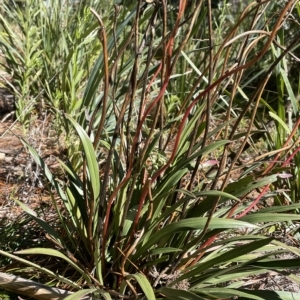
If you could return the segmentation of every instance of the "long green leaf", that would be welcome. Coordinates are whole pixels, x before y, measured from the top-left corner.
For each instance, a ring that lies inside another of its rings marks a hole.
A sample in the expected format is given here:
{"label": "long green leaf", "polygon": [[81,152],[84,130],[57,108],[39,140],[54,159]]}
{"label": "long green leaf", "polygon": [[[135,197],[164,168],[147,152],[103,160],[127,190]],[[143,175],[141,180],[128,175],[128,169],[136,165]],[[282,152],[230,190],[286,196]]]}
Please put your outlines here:
{"label": "long green leaf", "polygon": [[40,254],[57,257],[62,259],[64,260],[71,266],[75,269],[84,277],[87,282],[90,282],[90,280],[88,276],[84,270],[83,270],[75,263],[65,255],[59,251],[54,249],[46,248],[30,248],[32,249],[28,249],[17,251],[16,250],[15,254],[23,254],[21,255],[29,254]]}
{"label": "long green leaf", "polygon": [[145,295],[147,299],[148,300],[156,300],[154,292],[152,287],[150,283],[147,278],[143,274],[139,273],[135,274],[133,274],[126,276],[127,279],[134,278],[139,284]]}
{"label": "long green leaf", "polygon": [[78,133],[84,149],[84,153],[87,163],[87,168],[88,174],[90,178],[91,184],[91,186],[93,190],[93,197],[94,201],[98,200],[98,199],[100,192],[100,188],[99,169],[98,164],[92,142],[82,127],[71,117],[67,115],[67,117],[73,125],[76,130]]}
{"label": "long green leaf", "polygon": [[156,192],[155,194],[157,195],[162,192],[169,191],[171,191],[176,185],[179,181],[188,171],[188,169],[186,168],[184,169],[180,169],[176,171],[170,172],[162,181],[158,187]]}
{"label": "long green leaf", "polygon": [[50,270],[43,267],[28,260],[21,258],[17,256],[4,251],[0,250],[0,255],[10,258],[28,266],[29,266],[42,273],[46,274],[52,278],[65,283],[75,288],[80,288],[80,286],[76,283],[58,274],[57,274]]}
{"label": "long green leaf", "polygon": [[216,288],[215,288],[206,288],[199,290],[197,293],[201,295],[209,295],[213,296],[217,298],[229,298],[235,296],[237,296],[239,300],[253,299],[254,300],[296,300],[300,299],[300,294],[298,293],[285,292],[271,291],[263,291],[261,290],[255,291],[243,289]]}
{"label": "long green leaf", "polygon": [[[257,188],[264,186],[277,180],[277,175],[270,175],[260,180],[255,181],[253,177],[254,176],[248,176],[245,178],[241,179],[238,181],[228,185],[225,189],[224,191],[234,196],[235,197],[239,197],[244,195]],[[214,197],[207,197],[202,201],[200,205],[196,207],[191,211],[189,212],[188,217],[193,217],[205,214],[206,212],[210,210],[212,201],[214,201]],[[220,204],[226,201],[226,198],[221,198],[219,202]]]}
{"label": "long green leaf", "polygon": [[173,300],[204,300],[207,298],[204,298],[193,293],[189,291],[175,289],[164,287],[159,289],[159,292],[163,294],[166,298],[166,299]]}
{"label": "long green leaf", "polygon": [[280,124],[287,134],[290,134],[291,130],[285,122],[286,121],[284,121],[276,114],[272,112],[269,112],[269,114],[271,117],[272,118]]}
{"label": "long green leaf", "polygon": [[28,206],[17,199],[14,199],[22,209],[32,217],[45,231],[48,234],[61,245],[63,246],[64,245],[63,242],[58,234],[49,224],[49,223],[42,219],[38,217],[37,216],[36,212],[35,212],[29,207]]}
{"label": "long green leaf", "polygon": [[269,244],[272,240],[272,238],[267,238],[260,240],[249,243],[245,245],[240,246],[226,252],[214,258],[202,263],[200,263],[193,269],[189,271],[187,271],[181,276],[179,278],[172,282],[172,285],[184,279],[191,278],[195,276],[200,274],[206,270],[212,267],[221,263],[230,262],[235,258],[247,254],[264,246]]}
{"label": "long green leaf", "polygon": [[266,259],[256,262],[251,263],[250,265],[253,266],[261,268],[276,270],[289,269],[296,269],[300,267],[300,259],[298,258],[294,259]]}
{"label": "long green leaf", "polygon": [[172,170],[181,169],[181,168],[189,166],[189,164],[199,156],[201,155],[205,156],[206,154],[211,153],[217,149],[229,143],[229,141],[227,140],[222,140],[214,142],[213,143],[202,148],[201,149],[200,144],[195,146],[194,149],[200,149],[188,157],[183,157],[177,162],[176,163],[172,169]]}
{"label": "long green leaf", "polygon": [[213,287],[217,285],[218,284],[223,284],[229,282],[234,282],[239,279],[262,274],[268,272],[268,270],[266,269],[261,269],[257,270],[253,267],[249,267],[248,269],[242,268],[243,271],[239,270],[235,270],[240,266],[236,265],[235,266],[226,268],[223,269],[218,272],[216,272],[212,270],[211,275],[210,277],[206,278],[199,283],[193,284],[192,288],[194,289],[212,286]]}
{"label": "long green leaf", "polygon": [[[178,232],[183,231],[196,230],[203,229],[207,222],[207,218],[203,218],[199,217],[200,218],[193,218],[181,220],[177,222],[168,225],[163,228],[154,234],[142,248],[140,251],[142,252],[149,249],[159,241],[163,238],[167,236],[171,236]],[[213,218],[209,224],[209,229],[219,229],[242,228],[256,228],[257,226],[245,222],[241,222],[237,220],[227,219]]]}
{"label": "long green leaf", "polygon": [[[210,190],[208,191],[203,191],[192,194],[192,193],[186,194],[186,197],[182,198],[181,200],[176,202],[174,205],[169,208],[167,208],[162,214],[160,211],[160,215],[159,218],[154,221],[156,221],[153,225],[153,227],[157,226],[158,223],[166,218],[173,213],[183,204],[187,202],[192,199],[195,199],[201,197],[210,197],[210,202],[212,199],[212,197],[216,197],[220,196],[227,200],[230,199],[238,201],[240,200],[236,197],[228,193],[216,190]],[[205,212],[210,209],[211,206],[207,206],[207,210],[203,212]],[[160,202],[160,198],[159,196],[156,200],[156,201]],[[202,207],[202,202],[201,205]]]}
{"label": "long green leaf", "polygon": [[66,300],[79,300],[83,298],[83,296],[85,296],[91,293],[96,292],[100,292],[101,290],[94,288],[90,288],[92,289],[86,289],[78,291],[70,295],[63,299]]}
{"label": "long green leaf", "polygon": [[287,75],[287,74],[283,68],[280,68],[280,73],[284,81],[285,87],[289,96],[293,109],[293,113],[296,114],[297,114],[298,110],[298,102],[293,91],[291,84]]}
{"label": "long green leaf", "polygon": [[289,221],[300,220],[300,215],[292,214],[288,214],[264,213],[260,213],[259,211],[256,213],[252,213],[241,218],[239,219],[253,224],[257,223],[274,222],[284,222]]}
{"label": "long green leaf", "polygon": [[300,209],[300,204],[290,204],[292,205],[277,206],[275,205],[270,207],[264,208],[259,210],[259,213],[277,213],[287,211],[291,211],[295,210]]}
{"label": "long green leaf", "polygon": [[151,250],[151,255],[157,255],[173,252],[181,252],[182,250],[178,248],[170,247],[167,247],[163,248],[159,248]]}

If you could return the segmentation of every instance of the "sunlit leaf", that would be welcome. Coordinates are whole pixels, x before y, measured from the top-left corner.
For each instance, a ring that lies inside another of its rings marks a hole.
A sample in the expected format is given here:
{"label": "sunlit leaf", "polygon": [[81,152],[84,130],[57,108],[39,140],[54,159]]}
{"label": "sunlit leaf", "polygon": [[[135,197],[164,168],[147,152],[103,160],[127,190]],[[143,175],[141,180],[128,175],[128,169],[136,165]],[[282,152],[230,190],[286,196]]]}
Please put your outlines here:
{"label": "sunlit leaf", "polygon": [[83,296],[85,296],[91,293],[96,292],[100,292],[101,290],[94,288],[90,288],[92,289],[86,289],[78,291],[70,295],[63,299],[66,300],[78,300],[83,299]]}
{"label": "sunlit leaf", "polygon": [[32,248],[30,249],[20,250],[15,252],[15,254],[23,254],[21,255],[30,254],[40,254],[57,257],[62,259],[64,260],[71,266],[75,269],[84,277],[87,282],[90,282],[90,280],[88,276],[85,271],[81,269],[78,265],[65,255],[59,251],[54,249],[46,248]]}
{"label": "sunlit leaf", "polygon": [[[166,226],[151,236],[148,242],[143,246],[141,251],[145,250],[150,248],[163,238],[170,235],[174,235],[175,232],[203,229],[207,222],[207,218],[203,218],[199,217],[200,218],[196,218],[184,219],[170,224]],[[231,219],[226,219],[212,218],[208,226],[209,229],[218,229],[223,228],[221,229],[238,228],[256,228],[256,225]]]}
{"label": "sunlit leaf", "polygon": [[84,155],[87,161],[87,170],[90,178],[92,189],[93,187],[93,198],[95,202],[98,198],[100,193],[99,169],[93,145],[90,139],[84,130],[74,119],[69,116],[67,116],[67,117],[73,125],[80,137],[84,150]]}
{"label": "sunlit leaf", "polygon": [[21,258],[17,256],[4,251],[0,250],[0,255],[2,255],[9,258],[14,259],[14,260],[31,267],[40,272],[46,274],[52,278],[65,283],[75,288],[80,288],[80,286],[76,283],[67,278],[56,273],[48,269],[30,261],[26,259]]}
{"label": "sunlit leaf", "polygon": [[266,238],[260,240],[245,244],[245,245],[240,246],[233,249],[220,254],[220,255],[202,263],[200,263],[195,267],[188,271],[187,271],[177,279],[172,282],[172,285],[184,279],[192,278],[195,276],[199,275],[204,271],[212,267],[221,263],[230,262],[236,258],[249,253],[262,247],[269,244],[272,240],[272,238]]}
{"label": "sunlit leaf", "polygon": [[148,300],[156,300],[154,292],[152,287],[150,283],[147,278],[143,274],[139,273],[135,274],[132,274],[127,276],[128,279],[133,278],[137,281],[144,293],[147,299]]}
{"label": "sunlit leaf", "polygon": [[166,253],[175,252],[180,252],[181,250],[182,249],[171,247],[166,247],[164,248],[160,248],[152,249],[150,253],[152,254],[150,255],[157,255]]}
{"label": "sunlit leaf", "polygon": [[256,213],[252,213],[241,218],[240,219],[240,220],[254,224],[259,223],[270,222],[283,222],[296,220],[300,220],[300,215],[292,214],[285,214],[279,213],[281,214],[271,213],[262,213],[258,212]]}

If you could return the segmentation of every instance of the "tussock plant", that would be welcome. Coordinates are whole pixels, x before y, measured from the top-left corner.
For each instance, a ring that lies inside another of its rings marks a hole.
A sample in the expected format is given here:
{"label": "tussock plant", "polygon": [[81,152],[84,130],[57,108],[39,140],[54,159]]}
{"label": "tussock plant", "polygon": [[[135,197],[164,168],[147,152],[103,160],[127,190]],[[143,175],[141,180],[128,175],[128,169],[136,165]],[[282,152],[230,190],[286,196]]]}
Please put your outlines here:
{"label": "tussock plant", "polygon": [[[38,56],[31,69],[12,43],[15,33],[7,30],[0,43],[6,50],[6,62],[16,64],[16,79],[31,97],[44,88],[47,104],[74,142],[65,159],[59,162],[65,176],[55,177],[34,149],[23,139],[24,144],[43,171],[45,184],[53,198],[59,226],[54,226],[38,216],[31,208],[16,200],[44,231],[54,248],[26,248],[13,253],[2,251],[0,253],[44,274],[44,282],[72,292],[66,299],[80,299],[89,293],[96,299],[247,299],[297,299],[300,295],[286,291],[251,290],[246,283],[251,276],[263,276],[271,270],[277,274],[299,265],[300,249],[273,237],[272,232],[278,228],[295,230],[300,219],[298,160],[299,156],[297,88],[289,82],[289,61],[298,59],[300,4],[296,1],[247,1],[241,3],[241,13],[227,18],[231,2],[221,1],[212,9],[212,1],[191,1],[181,0],[176,3],[156,0],[143,2],[139,0],[133,3],[117,4],[103,17],[99,3],[88,11],[83,2],[81,10],[74,13],[71,32],[76,32],[75,37],[66,33],[63,37],[64,41],[54,40],[47,34],[40,36],[28,57]],[[277,109],[269,105],[266,90],[274,75],[276,80]],[[23,33],[25,45],[28,38],[37,39],[36,27],[29,26]],[[66,55],[61,58],[54,48],[47,54],[46,42],[54,43]],[[49,256],[52,262],[47,267],[40,263],[39,256]],[[290,116],[284,103],[287,94],[290,98],[292,111]],[[293,253],[292,259],[277,259],[285,252]],[[43,83],[38,76],[33,80],[37,69],[43,73]],[[16,8],[20,16],[32,8],[25,6],[22,13]],[[261,67],[260,77],[250,78]],[[63,72],[56,66],[50,68],[52,61],[63,68]],[[291,275],[290,279],[299,283],[299,277]],[[286,38],[291,27],[295,34]],[[57,204],[56,198],[62,199],[62,206]],[[43,31],[51,30],[41,24]],[[5,25],[5,15],[0,18]],[[78,26],[86,22],[84,29]],[[27,103],[21,97],[19,103]],[[86,89],[81,93],[82,84]]]}

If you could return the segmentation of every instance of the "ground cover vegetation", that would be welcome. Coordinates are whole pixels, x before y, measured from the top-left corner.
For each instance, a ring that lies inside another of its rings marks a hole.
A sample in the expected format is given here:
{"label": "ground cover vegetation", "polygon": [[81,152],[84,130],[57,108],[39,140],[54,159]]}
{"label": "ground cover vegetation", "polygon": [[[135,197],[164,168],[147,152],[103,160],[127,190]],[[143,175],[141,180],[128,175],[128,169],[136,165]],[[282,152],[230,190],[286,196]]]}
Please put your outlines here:
{"label": "ground cover vegetation", "polygon": [[[7,222],[1,229],[0,251],[1,272],[33,280],[28,285],[43,283],[43,288],[38,285],[24,294],[37,299],[80,299],[89,295],[95,299],[299,299],[297,291],[249,289],[249,279],[262,278],[268,274],[281,274],[300,285],[300,279],[292,271],[300,266],[299,233],[300,208],[299,131],[298,101],[299,89],[300,2],[295,0],[283,1],[179,1],[153,0],[116,3],[101,1],[25,0],[22,5],[11,0],[2,2],[0,21],[1,68],[12,76],[2,83],[14,92],[16,99],[16,117],[28,131],[36,120],[44,118],[64,146],[63,156],[55,158],[60,168],[51,170],[34,145],[23,137],[22,142],[31,156],[35,170],[39,170],[38,181],[52,199],[52,207],[35,210],[12,194],[12,198],[26,213],[21,221]],[[51,210],[51,220],[45,216],[45,209]],[[11,282],[5,284],[5,289],[12,290]]]}

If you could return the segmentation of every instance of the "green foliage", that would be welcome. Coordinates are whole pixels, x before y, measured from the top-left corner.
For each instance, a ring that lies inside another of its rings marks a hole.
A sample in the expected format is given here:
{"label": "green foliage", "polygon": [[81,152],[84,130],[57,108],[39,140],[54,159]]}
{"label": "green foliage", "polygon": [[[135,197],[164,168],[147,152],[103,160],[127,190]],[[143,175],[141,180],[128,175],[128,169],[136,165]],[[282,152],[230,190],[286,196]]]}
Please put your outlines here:
{"label": "green foliage", "polygon": [[17,297],[17,294],[12,293],[1,290],[0,291],[0,296],[2,300],[12,300],[17,299],[18,295]]}
{"label": "green foliage", "polygon": [[[37,90],[43,88],[58,119],[63,120],[65,131],[78,139],[69,150],[67,159],[59,162],[64,172],[64,178],[58,178],[52,174],[43,160],[27,142],[23,141],[36,163],[43,171],[60,224],[58,228],[46,222],[27,206],[17,201],[46,233],[55,246],[51,248],[28,248],[12,254],[1,250],[2,255],[15,259],[44,273],[58,283],[62,282],[75,291],[68,299],[78,299],[88,293],[100,294],[106,299],[119,296],[135,299],[214,299],[234,296],[253,299],[289,298],[291,294],[244,290],[241,279],[253,274],[261,274],[298,265],[298,259],[283,263],[273,257],[288,251],[299,256],[299,249],[278,242],[268,234],[270,226],[290,224],[300,219],[296,197],[286,209],[283,201],[275,202],[274,207],[261,209],[261,200],[266,192],[272,192],[275,198],[281,197],[274,187],[291,182],[286,173],[292,172],[288,160],[298,154],[296,140],[299,120],[290,127],[286,123],[283,105],[269,115],[275,120],[278,130],[274,140],[269,139],[270,151],[246,161],[243,159],[251,134],[262,127],[265,118],[260,111],[260,104],[270,74],[277,71],[277,93],[282,96],[287,88],[296,113],[297,104],[285,72],[285,56],[293,50],[298,41],[297,37],[288,43],[280,39],[285,29],[282,25],[293,15],[298,13],[296,1],[288,1],[278,7],[267,1],[256,3],[246,9],[224,35],[220,30],[227,22],[225,15],[227,4],[219,5],[216,15],[201,1],[186,7],[184,0],[173,10],[168,9],[165,1],[147,4],[139,1],[125,7],[115,7],[115,16],[112,12],[109,19],[98,16],[96,8],[91,10],[100,28],[98,34],[87,7],[83,6],[73,17],[79,20],[78,26],[72,23],[63,36],[55,41],[64,60],[59,60],[52,46],[41,46],[43,55],[39,60],[45,81],[36,81],[21,69],[17,75],[27,88],[28,96],[33,93],[24,79],[28,77]],[[25,255],[36,257],[41,252],[72,271],[72,277],[67,273],[55,274],[52,270],[20,256]],[[249,85],[249,72],[262,64],[266,66],[265,75],[250,95],[245,87],[245,82]],[[218,44],[214,45],[212,17],[216,18],[219,12],[221,16],[217,28]],[[54,199],[57,194],[63,200],[63,213]],[[42,57],[56,64],[52,70]],[[76,102],[81,92],[82,84],[86,87],[80,101]],[[296,168],[292,180],[300,180]],[[45,84],[54,76],[56,84]],[[255,189],[259,192],[257,196],[248,197]],[[15,58],[23,69],[25,63]],[[282,165],[276,166],[277,161],[284,161]],[[268,15],[268,5],[273,9]],[[1,42],[8,49],[10,44]]]}
{"label": "green foliage", "polygon": [[35,109],[40,111],[52,109],[61,109],[70,114],[76,116],[76,112],[81,105],[83,89],[86,79],[89,75],[91,67],[99,50],[98,43],[95,42],[95,32],[88,6],[91,5],[97,8],[100,4],[93,1],[74,1],[71,5],[65,0],[52,0],[48,1],[26,0],[22,6],[13,0],[8,0],[1,4],[2,13],[0,19],[0,49],[5,55],[5,60],[2,65],[8,74],[12,74],[13,80],[11,84],[17,98],[17,115],[23,123],[29,122]]}

